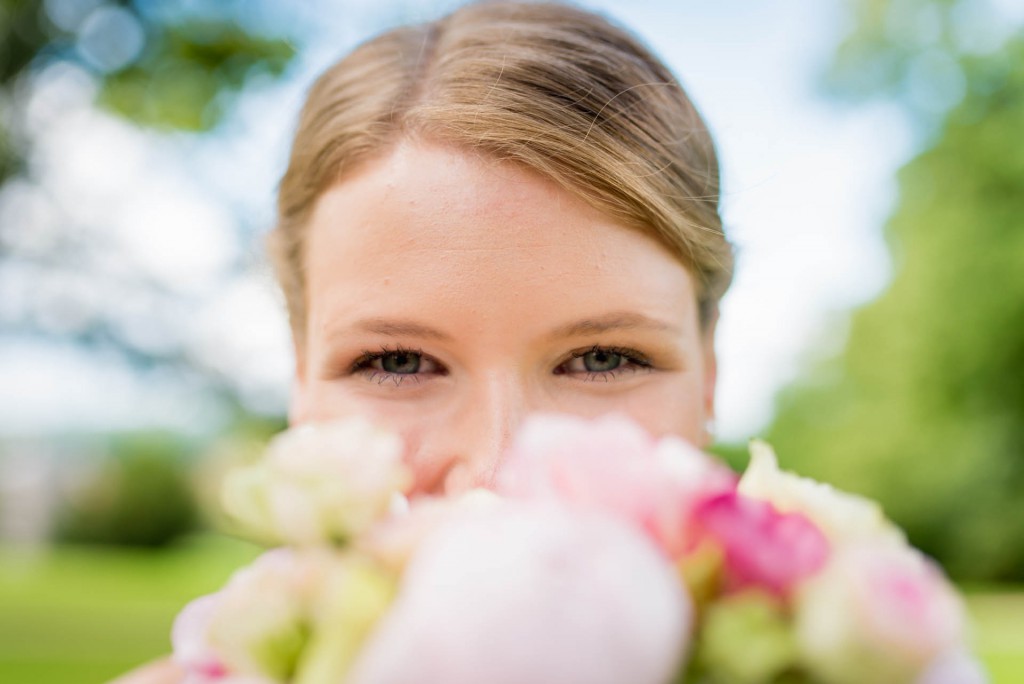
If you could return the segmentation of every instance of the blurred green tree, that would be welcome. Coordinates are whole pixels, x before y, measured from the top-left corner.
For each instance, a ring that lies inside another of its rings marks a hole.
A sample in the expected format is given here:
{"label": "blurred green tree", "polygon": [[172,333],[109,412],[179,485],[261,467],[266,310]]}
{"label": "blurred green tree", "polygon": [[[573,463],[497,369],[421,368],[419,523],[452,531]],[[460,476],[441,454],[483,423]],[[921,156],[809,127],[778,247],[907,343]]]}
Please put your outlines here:
{"label": "blurred green tree", "polygon": [[[143,0],[51,0],[44,2],[29,0],[0,0],[0,99],[9,111],[29,75],[59,60],[83,66],[100,82],[99,103],[135,123],[158,128],[200,132],[208,130],[220,122],[232,95],[237,93],[252,79],[261,75],[280,76],[296,53],[293,44],[285,36],[265,37],[243,26],[231,11],[237,3],[204,2],[192,3],[156,3]],[[10,116],[0,117],[0,183],[22,169],[25,147],[33,141],[18,138]],[[262,3],[256,1],[247,11],[257,11]]]}
{"label": "blurred green tree", "polygon": [[188,460],[195,448],[175,435],[157,432],[112,435],[109,454],[100,470],[75,493],[62,502],[54,534],[56,541],[71,543],[150,547],[168,546],[199,526],[199,511],[189,476]]}
{"label": "blurred green tree", "polygon": [[1024,33],[1007,34],[996,15],[984,15],[981,3],[914,0],[856,0],[853,4],[854,30],[840,48],[826,80],[831,93],[857,99],[884,96],[903,106],[920,133],[919,152],[900,170],[898,202],[885,230],[895,266],[891,285],[878,299],[852,313],[848,341],[838,358],[821,361],[800,381],[780,395],[775,422],[768,433],[787,467],[881,500],[888,513],[907,530],[912,542],[942,562],[955,579],[1024,581],[1024,128]]}
{"label": "blurred green tree", "polygon": [[[39,141],[26,113],[45,73],[73,72],[78,80],[88,79],[98,107],[142,128],[171,133],[204,133],[217,128],[247,85],[283,76],[295,53],[289,23],[265,20],[268,13],[281,7],[264,0],[250,2],[121,0],[0,0],[0,203],[44,205],[41,211],[58,219],[37,224],[31,217],[7,220],[0,227],[0,286],[6,306],[0,306],[0,339],[24,339],[75,344],[78,348],[122,359],[138,369],[164,369],[185,376],[223,399],[227,406],[238,406],[237,390],[231,379],[199,360],[184,339],[174,338],[178,323],[157,324],[173,302],[180,307],[183,298],[117,252],[110,242],[82,230],[66,212],[67,198],[55,197],[33,164],[33,152]],[[81,283],[104,283],[105,290],[136,298],[134,311],[96,295]],[[139,327],[151,329],[159,344],[140,343]],[[245,269],[245,253],[239,251],[237,269]],[[140,324],[138,309],[147,311],[148,321]]]}

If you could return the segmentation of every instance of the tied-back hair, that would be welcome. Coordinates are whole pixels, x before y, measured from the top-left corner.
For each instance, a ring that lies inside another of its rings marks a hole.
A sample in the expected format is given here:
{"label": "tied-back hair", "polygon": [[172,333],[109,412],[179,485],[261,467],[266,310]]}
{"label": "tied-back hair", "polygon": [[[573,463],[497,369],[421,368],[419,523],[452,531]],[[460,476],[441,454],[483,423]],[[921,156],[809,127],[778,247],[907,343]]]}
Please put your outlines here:
{"label": "tied-back hair", "polygon": [[695,278],[701,322],[708,324],[732,278],[733,255],[719,216],[719,170],[714,144],[703,120],[672,73],[636,38],[602,17],[565,4],[491,1],[469,4],[434,22],[390,30],[364,43],[322,74],[312,87],[301,114],[289,163],[279,189],[277,226],[270,236],[269,248],[287,301],[292,329],[297,341],[304,340],[306,321],[305,247],[307,226],[318,197],[369,159],[386,153],[404,138],[423,138],[520,164],[555,182],[620,223],[655,238],[681,260]]}

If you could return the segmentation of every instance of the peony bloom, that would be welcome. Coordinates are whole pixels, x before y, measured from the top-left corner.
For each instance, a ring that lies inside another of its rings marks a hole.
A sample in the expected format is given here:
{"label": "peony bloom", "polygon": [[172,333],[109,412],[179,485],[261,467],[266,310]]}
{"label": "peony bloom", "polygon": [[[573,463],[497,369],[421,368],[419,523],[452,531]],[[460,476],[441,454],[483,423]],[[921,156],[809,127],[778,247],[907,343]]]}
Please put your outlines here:
{"label": "peony bloom", "polygon": [[221,591],[192,601],[179,615],[172,630],[175,658],[187,671],[213,680],[230,675],[266,676],[270,681],[280,681],[293,672],[307,636],[304,624],[309,601],[322,584],[321,572],[309,560],[287,550],[280,549],[264,553],[252,564],[236,572]]}
{"label": "peony bloom", "polygon": [[425,540],[434,532],[456,517],[470,515],[501,504],[502,499],[492,491],[483,489],[473,489],[454,498],[421,496],[406,504],[407,509],[396,512],[370,529],[353,543],[355,548],[396,574],[400,574]]}
{"label": "peony bloom", "polygon": [[251,682],[336,681],[344,674],[369,628],[387,606],[391,593],[390,582],[359,561],[327,549],[298,551],[279,548],[265,553],[250,565],[235,573],[221,591],[192,601],[177,617],[172,632],[175,661],[186,671],[189,684],[223,683],[240,684]]}
{"label": "peony bloom", "polygon": [[781,514],[771,504],[730,493],[726,493],[704,501],[695,511],[695,520],[703,535],[717,544],[723,553],[726,590],[732,591],[743,588],[756,587],[781,597],[787,596],[799,582],[812,575],[824,566],[829,556],[829,544],[817,527],[803,516],[796,513]]}
{"label": "peony bloom", "polygon": [[775,454],[768,444],[755,440],[750,444],[751,460],[739,482],[738,489],[743,496],[770,502],[778,511],[801,513],[815,523],[833,543],[867,540],[877,543],[888,542],[903,545],[904,538],[901,531],[886,519],[879,505],[868,499],[839,491],[826,484],[779,470]]}
{"label": "peony bloom", "polygon": [[347,684],[418,684],[425,681],[452,684],[520,684],[524,682],[558,682],[562,684],[665,684],[677,670],[688,640],[693,608],[670,566],[645,536],[609,517],[556,506],[505,502],[453,519],[425,539],[407,568],[391,610],[382,618],[352,670]]}
{"label": "peony bloom", "polygon": [[885,545],[858,544],[839,549],[823,571],[806,582],[797,594],[796,607],[797,638],[803,659],[811,672],[825,681],[841,684],[865,682],[915,682],[933,664],[936,668],[935,681],[950,681],[938,678],[942,667],[938,659],[960,647],[964,636],[964,612],[958,597],[936,567],[918,552],[908,547]]}
{"label": "peony bloom", "polygon": [[305,546],[346,541],[387,515],[397,494],[401,493],[411,484],[411,473],[402,461],[403,445],[397,436],[378,429],[359,418],[339,422],[302,426],[283,432],[272,440],[262,463],[235,473],[225,484],[224,503],[226,510],[261,535],[292,544]]}
{"label": "peony bloom", "polygon": [[693,510],[704,499],[735,488],[735,475],[725,466],[678,438],[669,436],[656,442],[634,423],[622,417],[610,416],[591,421],[573,417],[541,415],[527,421],[499,470],[497,482],[499,493],[517,499],[561,502],[582,509],[606,512],[620,517],[644,530],[670,558],[678,558],[694,544],[691,520]]}
{"label": "peony bloom", "polygon": [[203,684],[210,682],[223,681],[228,672],[221,658],[209,643],[209,625],[220,599],[220,592],[193,599],[177,616],[172,627],[172,642],[175,662],[187,673],[186,684]]}

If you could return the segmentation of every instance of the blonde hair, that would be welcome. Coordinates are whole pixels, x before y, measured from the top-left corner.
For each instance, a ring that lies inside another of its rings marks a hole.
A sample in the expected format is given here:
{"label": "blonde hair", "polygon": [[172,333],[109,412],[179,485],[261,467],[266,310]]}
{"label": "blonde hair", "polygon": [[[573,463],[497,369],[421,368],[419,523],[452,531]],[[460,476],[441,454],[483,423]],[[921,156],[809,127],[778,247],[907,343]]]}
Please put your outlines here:
{"label": "blonde hair", "polygon": [[305,229],[319,196],[364,160],[387,151],[404,137],[418,135],[519,163],[556,182],[620,223],[651,235],[672,251],[695,276],[702,323],[710,321],[731,280],[733,257],[718,214],[719,170],[713,142],[704,122],[670,71],[635,38],[598,15],[560,4],[520,2],[484,2],[466,5],[446,17],[421,25],[393,29],[362,44],[320,76],[311,89],[300,118],[287,171],[280,183],[277,224],[268,244],[287,302],[295,340],[304,340],[306,305],[304,266]]}

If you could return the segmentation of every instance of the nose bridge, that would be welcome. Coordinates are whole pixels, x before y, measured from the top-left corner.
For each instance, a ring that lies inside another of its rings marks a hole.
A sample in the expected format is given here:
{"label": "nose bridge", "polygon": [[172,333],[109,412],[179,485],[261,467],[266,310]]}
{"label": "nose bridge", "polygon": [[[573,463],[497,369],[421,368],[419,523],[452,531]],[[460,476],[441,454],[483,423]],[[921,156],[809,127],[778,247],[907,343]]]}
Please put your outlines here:
{"label": "nose bridge", "polygon": [[463,411],[463,433],[467,438],[464,459],[477,485],[489,484],[504,452],[507,448],[519,425],[530,409],[526,382],[522,375],[513,371],[506,370],[491,373],[481,377],[473,391],[468,396],[468,404]]}

